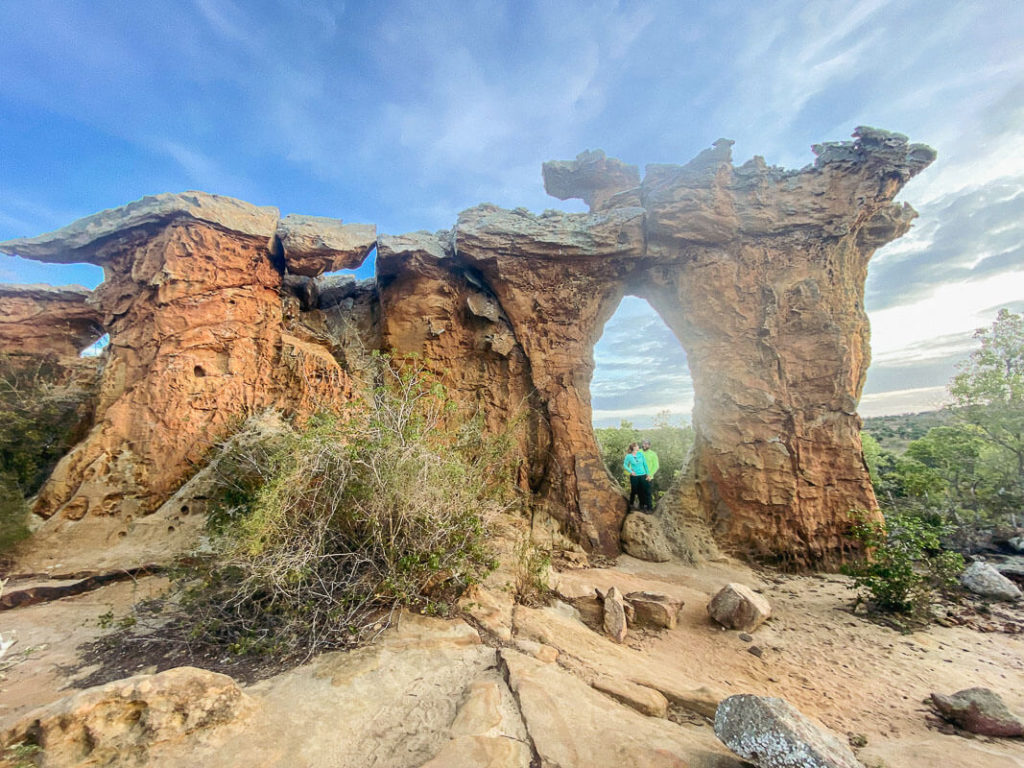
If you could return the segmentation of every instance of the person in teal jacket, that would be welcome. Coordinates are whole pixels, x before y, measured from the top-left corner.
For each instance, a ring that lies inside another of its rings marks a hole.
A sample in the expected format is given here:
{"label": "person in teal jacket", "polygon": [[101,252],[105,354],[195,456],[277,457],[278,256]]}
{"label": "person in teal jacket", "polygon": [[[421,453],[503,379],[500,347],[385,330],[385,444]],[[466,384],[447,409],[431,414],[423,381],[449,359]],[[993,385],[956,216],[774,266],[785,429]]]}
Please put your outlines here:
{"label": "person in teal jacket", "polygon": [[629,473],[630,479],[630,494],[628,508],[632,508],[635,499],[639,499],[640,508],[645,511],[651,511],[651,501],[648,482],[649,470],[645,457],[639,450],[639,443],[630,443],[623,465],[625,471]]}

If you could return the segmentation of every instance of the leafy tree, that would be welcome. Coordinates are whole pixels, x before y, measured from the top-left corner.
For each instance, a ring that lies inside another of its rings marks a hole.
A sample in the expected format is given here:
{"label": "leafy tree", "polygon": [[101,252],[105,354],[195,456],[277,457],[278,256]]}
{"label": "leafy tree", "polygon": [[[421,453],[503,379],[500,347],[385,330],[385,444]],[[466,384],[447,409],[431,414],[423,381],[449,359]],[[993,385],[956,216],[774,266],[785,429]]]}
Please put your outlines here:
{"label": "leafy tree", "polygon": [[920,508],[920,502],[926,503],[943,499],[947,486],[946,482],[939,472],[912,456],[902,456],[881,447],[871,435],[864,432],[861,436],[865,459],[876,495],[885,500],[890,507],[898,508],[905,507]]}
{"label": "leafy tree", "polygon": [[996,494],[1000,506],[1005,510],[1019,509],[1024,502],[1024,316],[1001,309],[991,327],[979,329],[974,336],[981,341],[981,348],[974,351],[951,382],[949,389],[955,414],[963,423],[976,427],[976,434],[995,450],[994,464],[1001,464],[1000,479],[1003,483]]}

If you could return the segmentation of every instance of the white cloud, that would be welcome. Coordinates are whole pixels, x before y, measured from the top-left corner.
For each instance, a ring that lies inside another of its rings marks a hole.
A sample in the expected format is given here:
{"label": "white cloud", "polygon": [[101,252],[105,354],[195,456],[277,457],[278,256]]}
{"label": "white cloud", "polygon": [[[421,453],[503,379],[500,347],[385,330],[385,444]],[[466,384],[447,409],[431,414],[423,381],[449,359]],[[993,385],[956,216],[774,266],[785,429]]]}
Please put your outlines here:
{"label": "white cloud", "polygon": [[938,337],[970,332],[991,322],[992,318],[986,314],[993,306],[1017,302],[1024,298],[1024,264],[1017,270],[975,281],[938,285],[927,298],[915,302],[870,313],[872,332],[872,344],[876,360],[899,354],[910,348]]}

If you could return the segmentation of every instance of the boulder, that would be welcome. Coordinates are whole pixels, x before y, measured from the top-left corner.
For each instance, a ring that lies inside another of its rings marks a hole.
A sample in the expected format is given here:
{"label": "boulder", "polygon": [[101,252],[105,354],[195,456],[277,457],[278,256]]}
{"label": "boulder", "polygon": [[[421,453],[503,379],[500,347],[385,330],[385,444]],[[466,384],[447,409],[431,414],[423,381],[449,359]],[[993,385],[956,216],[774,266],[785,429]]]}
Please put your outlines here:
{"label": "boulder", "polygon": [[721,589],[708,604],[707,609],[711,618],[726,628],[752,632],[771,616],[771,607],[767,600],[742,584],[730,583]]}
{"label": "boulder", "polygon": [[684,604],[682,600],[672,598],[666,594],[649,592],[632,592],[625,595],[625,600],[633,607],[635,614],[634,622],[638,626],[648,626],[670,629],[676,627],[678,614]]}
{"label": "boulder", "polygon": [[172,744],[243,719],[252,714],[256,705],[229,676],[191,667],[178,667],[153,675],[139,675],[82,691],[26,715],[1,738],[5,746],[24,741],[40,745],[44,766],[147,765],[145,757],[154,747]]}
{"label": "boulder", "polygon": [[661,524],[660,519],[652,515],[636,512],[627,515],[624,520],[621,534],[623,550],[632,556],[642,560],[653,562],[666,562],[672,559],[672,553],[671,548]]}
{"label": "boulder", "polygon": [[605,632],[615,641],[621,643],[625,641],[627,633],[627,620],[625,606],[622,596],[615,587],[611,587],[604,596],[604,613],[603,624]]}
{"label": "boulder", "polygon": [[1024,723],[1010,712],[998,694],[986,688],[976,687],[963,690],[951,695],[932,693],[931,699],[936,708],[943,717],[970,732],[988,736],[1007,737],[1024,737]]}
{"label": "boulder", "polygon": [[816,725],[783,699],[745,694],[729,696],[719,705],[715,715],[714,727],[717,737],[737,754],[761,768],[865,768],[862,764],[842,741],[829,731]]}
{"label": "boulder", "polygon": [[1021,599],[1022,593],[1018,587],[991,565],[977,560],[969,566],[960,577],[960,581],[964,588],[975,594],[988,598],[1001,601],[1015,601]]}

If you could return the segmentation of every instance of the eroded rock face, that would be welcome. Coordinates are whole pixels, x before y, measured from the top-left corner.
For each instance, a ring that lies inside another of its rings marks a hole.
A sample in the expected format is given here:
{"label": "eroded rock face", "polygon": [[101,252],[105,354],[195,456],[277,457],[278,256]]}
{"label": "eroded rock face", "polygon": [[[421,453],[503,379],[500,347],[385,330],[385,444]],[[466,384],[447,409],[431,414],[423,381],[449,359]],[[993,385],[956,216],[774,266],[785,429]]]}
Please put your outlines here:
{"label": "eroded rock face", "polygon": [[149,754],[152,749],[186,744],[189,737],[200,732],[207,737],[210,731],[243,720],[254,712],[256,705],[229,676],[192,667],[178,667],[153,675],[140,675],[77,693],[48,706],[30,713],[3,736],[4,746],[24,742],[35,744],[41,749],[41,764],[49,766],[150,765]]}
{"label": "eroded rock face", "polygon": [[[351,393],[349,379],[326,349],[283,332],[280,292],[281,274],[272,262],[267,246],[277,218],[260,209],[234,201],[202,195],[202,220],[186,207],[174,218],[163,205],[159,226],[150,214],[115,212],[110,218],[71,226],[67,247],[75,249],[76,259],[103,263],[107,279],[94,293],[93,303],[104,312],[103,325],[111,333],[93,430],[58,465],[37,498],[33,511],[42,516],[76,521],[87,515],[113,515],[127,520],[152,511],[176,489],[213,443],[225,435],[236,418],[273,406],[301,414],[342,401]],[[62,258],[57,236],[44,238],[54,260]],[[37,254],[32,242],[14,246]],[[132,228],[124,233],[115,227],[126,220]],[[88,243],[81,232],[94,233],[98,239]],[[224,229],[236,224],[247,231]]]}
{"label": "eroded rock face", "polygon": [[696,440],[686,493],[670,493],[662,504],[666,530],[676,530],[699,509],[720,543],[733,551],[798,567],[835,565],[851,545],[845,535],[850,510],[878,512],[860,447],[857,407],[870,355],[863,292],[868,261],[876,248],[906,232],[916,213],[891,202],[904,183],[934,160],[934,151],[896,134],[860,127],[854,141],[817,145],[817,163],[797,172],[766,166],[761,157],[734,168],[729,141],[721,140],[686,165],[650,165],[642,182],[636,169],[596,151],[545,166],[545,186],[558,197],[580,196],[592,206],[589,214],[544,213],[480,206],[461,213],[453,231],[377,238],[377,283],[367,286],[315,274],[360,262],[372,246],[372,228],[309,217],[279,217],[276,211],[201,193],[155,196],[83,220],[53,234],[0,244],[1,250],[51,262],[88,261],[105,266],[108,278],[93,297],[112,339],[96,428],[60,465],[36,504],[40,515],[132,514],[148,511],[169,495],[234,416],[271,405],[300,413],[347,399],[363,353],[376,349],[419,354],[467,409],[480,409],[492,431],[515,421],[521,485],[567,535],[590,550],[615,555],[627,506],[601,461],[591,426],[589,387],[594,368],[593,347],[625,293],[647,298],[683,344],[694,380]]}
{"label": "eroded rock face", "polygon": [[46,285],[0,285],[0,349],[6,354],[41,356],[75,356],[103,336],[102,314],[87,302],[92,292],[78,286],[54,287]]}

